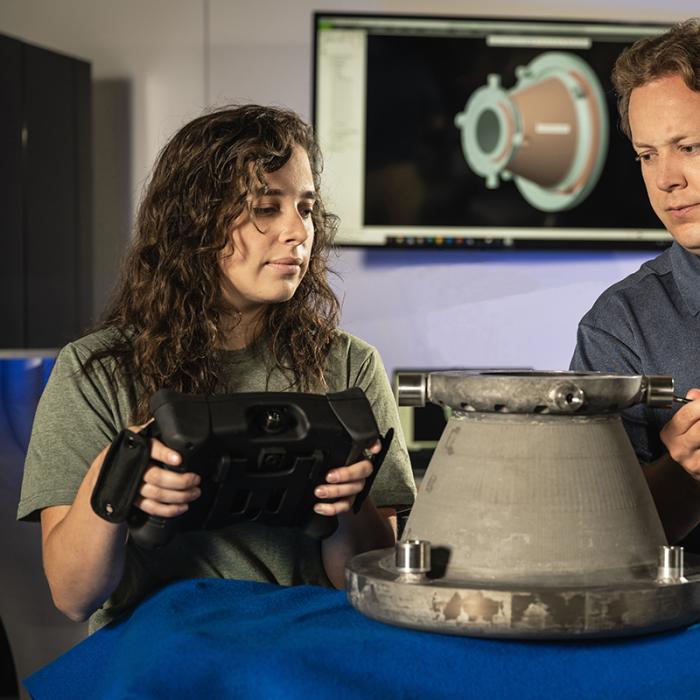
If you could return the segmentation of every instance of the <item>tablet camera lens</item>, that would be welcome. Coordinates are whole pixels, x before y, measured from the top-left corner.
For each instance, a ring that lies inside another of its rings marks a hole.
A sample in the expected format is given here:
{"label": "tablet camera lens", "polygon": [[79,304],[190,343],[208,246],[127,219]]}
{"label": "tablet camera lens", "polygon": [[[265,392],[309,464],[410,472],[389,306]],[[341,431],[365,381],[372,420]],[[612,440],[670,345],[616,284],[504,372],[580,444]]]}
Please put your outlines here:
{"label": "tablet camera lens", "polygon": [[282,412],[276,409],[270,409],[264,413],[263,420],[263,428],[265,432],[274,434],[279,432],[284,429],[284,418]]}

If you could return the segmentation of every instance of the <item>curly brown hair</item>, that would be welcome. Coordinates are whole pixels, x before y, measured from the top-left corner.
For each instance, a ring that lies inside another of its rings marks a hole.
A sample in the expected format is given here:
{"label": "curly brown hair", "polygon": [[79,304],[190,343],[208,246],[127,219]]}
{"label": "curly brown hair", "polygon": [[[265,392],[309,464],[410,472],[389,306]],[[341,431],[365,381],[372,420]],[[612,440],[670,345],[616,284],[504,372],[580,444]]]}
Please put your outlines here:
{"label": "curly brown hair", "polygon": [[660,78],[672,75],[680,75],[688,87],[695,91],[700,91],[700,18],[693,18],[674,25],[663,34],[638,40],[620,54],[613,69],[612,80],[616,92],[621,129],[631,140],[631,132],[629,122],[629,103],[632,90]]}
{"label": "curly brown hair", "polygon": [[325,386],[323,367],[338,323],[339,303],[327,281],[327,260],[337,226],[337,218],[326,211],[320,196],[321,154],[311,129],[293,112],[280,108],[246,105],[218,109],[189,122],[171,138],[158,157],[138,212],[135,236],[125,257],[117,286],[97,328],[116,329],[118,341],[91,356],[86,367],[106,357],[114,359],[114,380],[135,383],[137,394],[136,422],[141,422],[148,418],[148,401],[154,392],[166,386],[183,392],[210,393],[215,389],[224,336],[223,320],[230,310],[223,300],[219,257],[231,240],[230,230],[233,223],[250,205],[250,195],[264,187],[266,173],[275,172],[287,162],[295,146],[301,146],[308,155],[318,196],[311,215],[314,228],[314,239],[307,271],[291,300],[268,306],[259,322],[260,338],[264,338],[274,365],[289,371],[301,390]]}

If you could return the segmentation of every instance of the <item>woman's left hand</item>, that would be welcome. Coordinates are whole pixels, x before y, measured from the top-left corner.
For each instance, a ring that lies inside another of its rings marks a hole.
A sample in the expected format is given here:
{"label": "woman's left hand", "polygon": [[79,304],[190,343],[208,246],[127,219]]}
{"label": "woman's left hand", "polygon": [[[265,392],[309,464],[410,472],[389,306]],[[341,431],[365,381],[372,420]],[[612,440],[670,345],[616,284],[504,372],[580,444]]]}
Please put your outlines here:
{"label": "woman's left hand", "polygon": [[[369,458],[347,466],[331,469],[326,476],[327,483],[316,487],[314,494],[319,498],[326,499],[338,499],[331,502],[318,503],[313,507],[316,513],[326,516],[331,516],[349,512],[353,505],[355,498],[363,489],[367,478],[372,474],[373,465]],[[378,440],[368,451],[373,455],[378,453],[381,449],[381,444]]]}

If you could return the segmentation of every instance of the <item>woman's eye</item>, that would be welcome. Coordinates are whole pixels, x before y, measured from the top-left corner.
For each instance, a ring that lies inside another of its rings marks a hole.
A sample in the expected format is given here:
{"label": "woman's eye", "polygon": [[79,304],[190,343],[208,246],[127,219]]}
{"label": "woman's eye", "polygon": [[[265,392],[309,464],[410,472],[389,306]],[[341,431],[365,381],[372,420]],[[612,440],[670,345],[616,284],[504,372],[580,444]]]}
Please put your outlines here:
{"label": "woman's eye", "polygon": [[254,206],[253,211],[256,216],[268,216],[272,215],[276,211],[276,207],[266,206],[260,206],[255,208]]}
{"label": "woman's eye", "polygon": [[312,215],[313,209],[311,208],[306,207],[300,209],[300,215],[304,218],[308,218]]}

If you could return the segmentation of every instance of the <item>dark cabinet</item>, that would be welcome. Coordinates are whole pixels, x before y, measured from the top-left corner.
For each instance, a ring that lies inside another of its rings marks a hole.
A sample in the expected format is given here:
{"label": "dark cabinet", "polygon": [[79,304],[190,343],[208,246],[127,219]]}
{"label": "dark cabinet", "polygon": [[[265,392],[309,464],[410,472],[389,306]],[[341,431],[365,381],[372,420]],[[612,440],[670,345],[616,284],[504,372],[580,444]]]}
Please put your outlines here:
{"label": "dark cabinet", "polygon": [[81,334],[90,321],[92,277],[91,262],[91,193],[90,152],[91,136],[90,65],[86,62],[0,35],[0,93],[3,97],[0,112],[0,349],[58,347]]}

